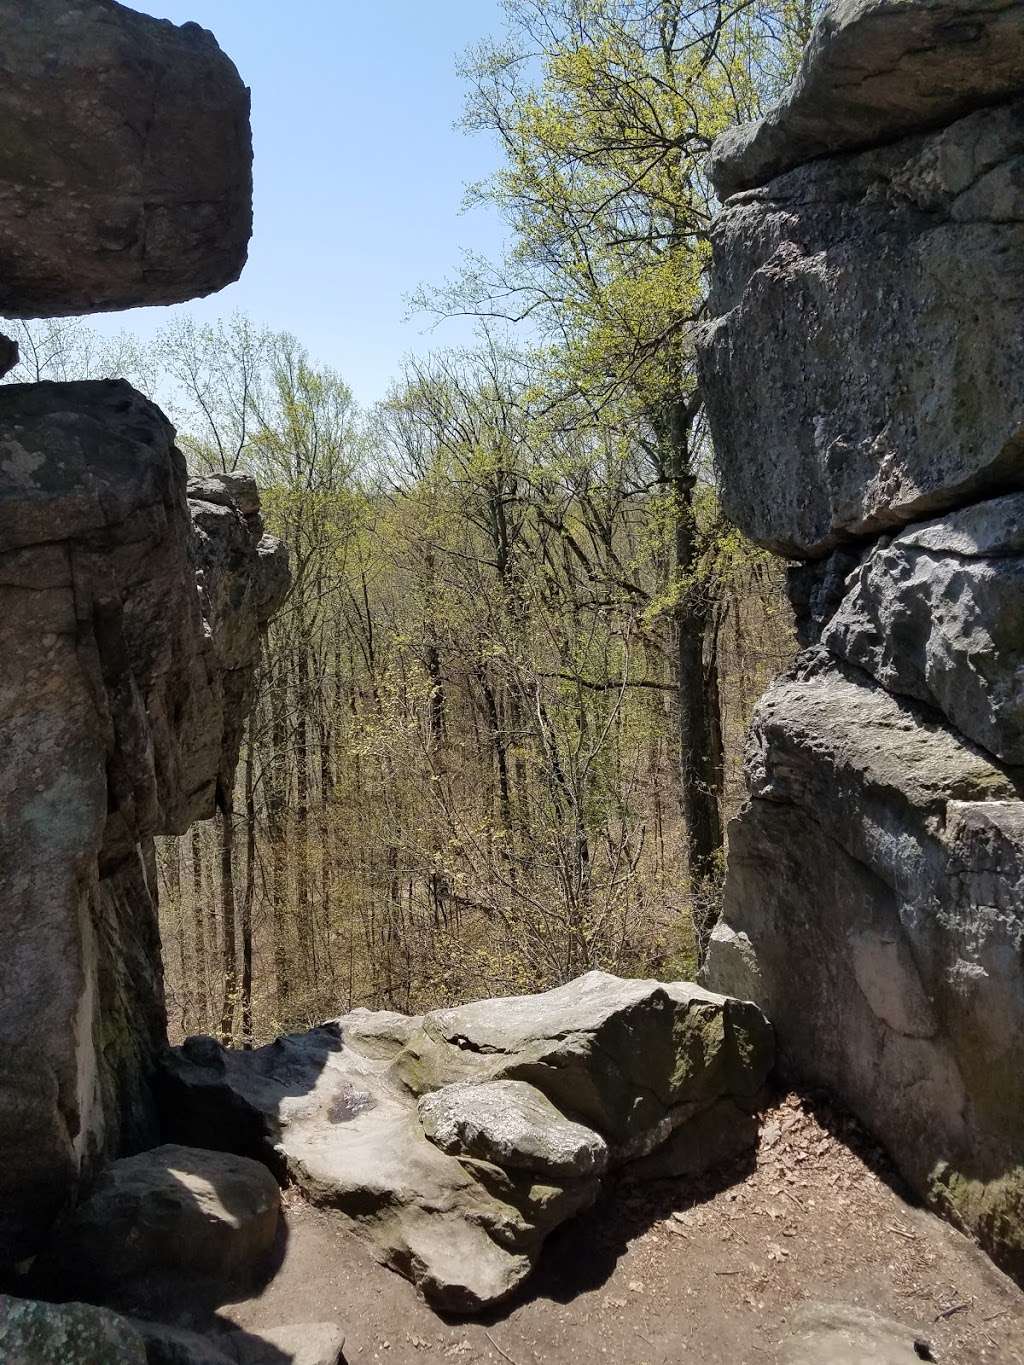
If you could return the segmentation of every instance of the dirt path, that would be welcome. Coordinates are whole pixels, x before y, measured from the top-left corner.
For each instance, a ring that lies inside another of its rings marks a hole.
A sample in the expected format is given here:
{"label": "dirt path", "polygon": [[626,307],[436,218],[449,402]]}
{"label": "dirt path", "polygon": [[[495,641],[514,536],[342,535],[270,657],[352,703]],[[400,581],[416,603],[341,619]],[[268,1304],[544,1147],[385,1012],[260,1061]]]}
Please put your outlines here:
{"label": "dirt path", "polygon": [[757,1159],[715,1182],[681,1181],[612,1189],[594,1210],[552,1236],[528,1292],[488,1320],[449,1324],[429,1310],[405,1281],[375,1263],[364,1244],[329,1217],[289,1197],[289,1244],[280,1272],[259,1298],[223,1308],[220,1317],[251,1328],[298,1320],[335,1318],[346,1327],[349,1365],[443,1362],[542,1365],[610,1360],[632,1364],[773,1365],[794,1307],[806,1298],[860,1304],[906,1322],[931,1342],[935,1359],[945,1365],[1024,1365],[1024,1297],[968,1240],[900,1196],[880,1155],[850,1122],[826,1106],[788,1095],[766,1114]]}

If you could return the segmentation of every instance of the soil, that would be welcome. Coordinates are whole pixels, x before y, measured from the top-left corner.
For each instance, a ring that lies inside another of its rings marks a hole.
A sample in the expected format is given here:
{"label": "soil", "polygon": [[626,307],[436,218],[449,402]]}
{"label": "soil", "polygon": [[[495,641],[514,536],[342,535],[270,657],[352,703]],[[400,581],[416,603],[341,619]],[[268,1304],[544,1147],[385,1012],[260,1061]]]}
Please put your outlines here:
{"label": "soil", "polygon": [[609,1189],[594,1209],[552,1235],[526,1292],[484,1319],[451,1322],[435,1315],[404,1280],[376,1263],[368,1246],[330,1214],[310,1208],[291,1192],[286,1196],[288,1237],[278,1272],[258,1297],[221,1307],[217,1320],[257,1331],[279,1323],[333,1319],[345,1326],[348,1364],[426,1365],[430,1362],[550,1365],[611,1360],[633,1364],[774,1365],[797,1305],[808,1300],[854,1303],[904,1322],[930,1344],[932,1358],[947,1365],[1024,1365],[1024,1294],[965,1237],[911,1202],[882,1156],[853,1122],[821,1099],[788,1093],[765,1111],[757,1153],[717,1177],[632,1186],[623,1180]]}

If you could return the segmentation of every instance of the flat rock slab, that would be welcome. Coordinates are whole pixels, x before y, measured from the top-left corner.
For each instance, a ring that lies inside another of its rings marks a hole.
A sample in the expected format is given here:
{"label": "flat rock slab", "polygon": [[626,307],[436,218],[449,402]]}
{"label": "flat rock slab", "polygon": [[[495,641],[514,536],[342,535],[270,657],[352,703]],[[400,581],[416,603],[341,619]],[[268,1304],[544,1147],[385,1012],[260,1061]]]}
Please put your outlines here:
{"label": "flat rock slab", "polygon": [[133,1321],[132,1325],[145,1343],[147,1365],[343,1365],[344,1333],[337,1324],[328,1322],[300,1323],[261,1329],[257,1332],[239,1330],[206,1335],[149,1322]]}
{"label": "flat rock slab", "polygon": [[196,24],[177,25],[138,13],[111,0],[0,0],[0,117],[5,133],[0,153],[0,314],[12,317],[56,316],[179,302],[211,293],[237,278],[245,264],[251,228],[252,158],[248,91],[211,34]]}
{"label": "flat rock slab", "polygon": [[795,1330],[782,1349],[782,1365],[913,1365],[934,1359],[928,1341],[913,1329],[866,1309],[846,1304],[812,1304],[801,1307],[797,1312]]}
{"label": "flat rock slab", "polygon": [[107,1300],[147,1278],[201,1280],[205,1295],[226,1299],[233,1288],[251,1286],[274,1246],[280,1217],[280,1190],[266,1165],[239,1155],[168,1144],[136,1156],[116,1161],[104,1170],[90,1195],[76,1210],[59,1240],[57,1256],[62,1282],[101,1293]]}
{"label": "flat rock slab", "polygon": [[470,1313],[505,1298],[530,1273],[547,1233],[595,1199],[603,1171],[647,1154],[723,1097],[752,1105],[774,1060],[772,1031],[757,1007],[682,983],[627,981],[594,971],[567,985],[535,996],[490,1000],[417,1018],[357,1011],[307,1034],[290,1036],[252,1052],[229,1052],[210,1039],[192,1039],[166,1057],[162,1089],[166,1122],[184,1141],[229,1144],[275,1163],[313,1202],[340,1212],[373,1244],[384,1262],[409,1277],[435,1306]]}
{"label": "flat rock slab", "polygon": [[728,130],[713,144],[710,173],[720,198],[764,184],[777,175],[820,156],[891,141],[916,131],[932,128],[1019,92],[1024,81],[1024,16],[1014,0],[832,0],[813,31],[796,76],[782,100],[764,119]]}

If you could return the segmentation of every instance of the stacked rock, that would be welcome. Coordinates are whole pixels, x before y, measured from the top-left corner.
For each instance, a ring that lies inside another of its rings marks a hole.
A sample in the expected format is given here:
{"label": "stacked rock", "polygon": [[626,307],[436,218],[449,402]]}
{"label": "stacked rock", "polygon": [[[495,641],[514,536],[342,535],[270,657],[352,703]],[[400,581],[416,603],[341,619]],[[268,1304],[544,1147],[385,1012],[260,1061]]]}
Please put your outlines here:
{"label": "stacked rock", "polygon": [[[10,384],[0,388],[0,932],[0,1269],[36,1254],[54,1221],[105,1157],[152,1144],[158,1134],[150,1080],[166,1036],[152,838],[212,814],[216,792],[230,788],[262,630],[288,583],[284,550],[263,532],[252,481],[222,477],[190,488],[174,431],[159,409],[124,382]],[[0,99],[5,135],[0,153],[0,312],[24,318],[173,302],[210,292],[236,278],[244,265],[251,226],[249,92],[209,32],[140,15],[111,0],[0,0]],[[16,362],[16,348],[0,337],[0,374]]]}
{"label": "stacked rock", "polygon": [[755,1000],[775,1023],[783,1063],[803,1078],[829,1086],[877,1133],[912,1184],[1019,1275],[1024,1269],[1024,611],[1024,6],[987,0],[843,0],[826,11],[786,97],[762,122],[726,133],[712,153],[712,174],[724,205],[716,226],[711,311],[700,362],[728,516],[757,543],[802,563],[789,579],[805,652],[760,702],[746,765],[750,800],[730,829],[725,911],[708,953],[707,984]]}

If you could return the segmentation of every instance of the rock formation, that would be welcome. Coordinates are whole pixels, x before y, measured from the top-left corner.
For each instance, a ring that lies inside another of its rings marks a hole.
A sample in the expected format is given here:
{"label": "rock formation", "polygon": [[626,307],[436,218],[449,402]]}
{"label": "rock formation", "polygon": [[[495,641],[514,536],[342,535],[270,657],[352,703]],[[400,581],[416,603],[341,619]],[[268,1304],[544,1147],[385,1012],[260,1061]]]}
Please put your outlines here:
{"label": "rock formation", "polygon": [[112,0],[0,0],[0,119],[5,133],[0,151],[0,314],[9,317],[55,316],[182,301],[210,293],[237,279],[244,265],[251,228],[251,144],[248,91],[210,33],[193,23],[181,26],[140,14]]}
{"label": "rock formation", "polygon": [[5,386],[0,389],[0,635],[5,663],[0,689],[4,760],[0,773],[5,952],[0,960],[0,1137],[5,1157],[0,1173],[0,1245],[15,1260],[35,1250],[35,1237],[65,1202],[81,1167],[110,1152],[138,1146],[156,1137],[146,1080],[165,1035],[152,840],[212,814],[217,790],[229,790],[261,629],[282,594],[283,550],[262,532],[251,481],[224,479],[201,482],[189,503],[185,465],[164,415],[122,381]]}
{"label": "rock formation", "polygon": [[708,1169],[755,1139],[750,1113],[775,1055],[770,1027],[755,1006],[717,996],[689,984],[629,981],[596,972],[541,995],[488,1000],[419,1017],[359,1010],[309,1033],[287,1037],[253,1052],[228,1051],[209,1038],[194,1038],[167,1057],[162,1092],[166,1125],[182,1142],[228,1147],[268,1160],[314,1202],[339,1212],[367,1237],[384,1261],[413,1280],[433,1305],[469,1313],[504,1299],[531,1271],[546,1233],[594,1200],[604,1172],[634,1161],[651,1176]]}
{"label": "rock formation", "polygon": [[1018,1274],[1024,1273],[1024,671],[1024,325],[1024,8],[992,0],[850,0],[833,5],[817,29],[787,97],[761,124],[727,134],[713,152],[713,174],[726,200],[715,230],[711,315],[701,351],[703,382],[729,516],[758,543],[806,562],[790,578],[802,641],[811,648],[767,693],[754,718],[747,767],[750,801],[731,827],[724,915],[709,950],[707,984],[756,1000],[776,1025],[782,1063],[805,1079],[827,1085],[875,1130],[912,1184]]}
{"label": "rock formation", "polygon": [[[263,533],[252,480],[227,476],[187,485],[185,464],[163,413],[123,382],[8,385],[0,388],[0,812],[0,1266],[35,1254],[54,1218],[73,1200],[78,1181],[106,1156],[152,1144],[157,1134],[149,1083],[165,1032],[152,836],[183,831],[230,789],[262,629],[288,584],[284,550]],[[5,132],[0,158],[0,311],[12,316],[50,315],[173,301],[205,293],[236,277],[244,261],[251,220],[251,164],[247,91],[209,33],[140,16],[111,0],[0,0],[0,100]],[[0,368],[9,367],[15,349],[1,340]]]}

